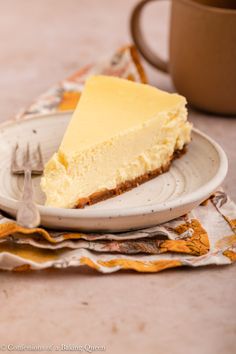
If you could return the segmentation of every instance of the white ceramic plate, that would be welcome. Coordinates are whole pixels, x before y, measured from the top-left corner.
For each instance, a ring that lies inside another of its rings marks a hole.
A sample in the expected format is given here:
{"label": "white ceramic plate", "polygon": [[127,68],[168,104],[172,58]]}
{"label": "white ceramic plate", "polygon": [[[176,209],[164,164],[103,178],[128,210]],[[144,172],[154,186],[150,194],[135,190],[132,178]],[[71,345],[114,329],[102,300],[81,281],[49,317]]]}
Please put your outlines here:
{"label": "white ceramic plate", "polygon": [[[170,171],[132,190],[121,195],[82,209],[68,209],[44,207],[44,196],[39,185],[40,177],[34,177],[33,181],[35,188],[35,199],[39,206],[42,225],[58,229],[66,229],[98,231],[119,231],[149,227],[173,219],[186,213],[199,204],[218,188],[227,174],[227,158],[221,147],[211,139],[199,131],[194,130],[192,141],[186,154],[172,164]],[[17,206],[17,202],[21,196],[23,185],[23,177],[12,176],[10,172],[10,160],[13,147],[17,141],[23,148],[28,141],[32,149],[40,141],[44,158],[46,162],[57,149],[61,140],[71,115],[67,113],[44,116],[39,116],[32,119],[10,122],[0,126],[0,208],[15,217]]]}

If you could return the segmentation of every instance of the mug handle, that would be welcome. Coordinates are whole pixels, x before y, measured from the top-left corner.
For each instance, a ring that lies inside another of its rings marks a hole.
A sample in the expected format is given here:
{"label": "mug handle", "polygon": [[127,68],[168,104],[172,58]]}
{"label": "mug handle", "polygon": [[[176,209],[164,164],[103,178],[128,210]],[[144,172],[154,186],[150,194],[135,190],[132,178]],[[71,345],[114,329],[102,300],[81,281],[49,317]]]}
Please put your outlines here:
{"label": "mug handle", "polygon": [[140,20],[142,11],[147,3],[154,1],[155,0],[143,0],[137,4],[134,8],[131,15],[130,24],[130,29],[133,40],[136,46],[144,58],[154,67],[162,71],[167,73],[169,70],[168,68],[169,66],[168,62],[162,59],[150,49],[150,48],[145,42],[140,25]]}

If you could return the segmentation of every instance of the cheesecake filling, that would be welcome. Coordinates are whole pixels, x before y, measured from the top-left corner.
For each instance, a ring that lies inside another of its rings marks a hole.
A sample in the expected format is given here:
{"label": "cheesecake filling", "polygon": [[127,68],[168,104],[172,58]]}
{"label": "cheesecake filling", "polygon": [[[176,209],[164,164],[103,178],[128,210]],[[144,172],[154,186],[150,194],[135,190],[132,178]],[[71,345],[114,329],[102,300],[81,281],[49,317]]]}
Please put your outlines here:
{"label": "cheesecake filling", "polygon": [[56,207],[71,208],[75,207],[80,199],[88,197],[94,193],[114,189],[118,185],[133,180],[138,177],[168,164],[173,155],[176,150],[181,150],[184,146],[190,142],[191,125],[187,120],[187,111],[183,103],[168,112],[160,112],[155,116],[131,129],[129,129],[124,133],[120,133],[103,142],[98,143],[93,146],[86,149],[82,149],[69,154],[68,151],[61,146],[58,152],[54,154],[45,167],[44,175],[41,181],[41,186],[47,197],[46,205]]}

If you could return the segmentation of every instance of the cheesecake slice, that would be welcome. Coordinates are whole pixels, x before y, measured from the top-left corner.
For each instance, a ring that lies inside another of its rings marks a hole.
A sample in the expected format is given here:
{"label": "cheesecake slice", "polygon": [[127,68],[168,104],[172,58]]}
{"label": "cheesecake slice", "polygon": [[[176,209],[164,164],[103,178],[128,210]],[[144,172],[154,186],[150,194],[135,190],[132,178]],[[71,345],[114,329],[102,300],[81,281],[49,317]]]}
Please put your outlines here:
{"label": "cheesecake slice", "polygon": [[79,102],[68,126],[58,151],[51,158],[46,165],[41,182],[41,186],[46,195],[46,206],[69,208],[80,208],[122,193],[168,170],[173,159],[182,152],[190,141],[191,125],[187,120],[186,99],[178,94],[170,94],[148,85],[133,82],[128,80],[107,76],[93,76],[88,79]]}

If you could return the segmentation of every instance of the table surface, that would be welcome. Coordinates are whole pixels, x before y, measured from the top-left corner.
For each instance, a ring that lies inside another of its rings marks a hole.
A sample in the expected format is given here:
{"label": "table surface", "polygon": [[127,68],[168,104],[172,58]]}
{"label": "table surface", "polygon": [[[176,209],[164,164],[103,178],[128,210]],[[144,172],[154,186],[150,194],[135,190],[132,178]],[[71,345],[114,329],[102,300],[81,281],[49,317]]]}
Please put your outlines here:
{"label": "table surface", "polygon": [[[139,274],[132,272],[122,272],[110,275],[102,275],[88,269],[73,269],[64,271],[52,270],[23,274],[0,272],[0,295],[1,307],[0,346],[5,343],[50,345],[67,344],[85,344],[106,346],[106,353],[163,353],[200,354],[235,353],[236,337],[236,279],[235,275],[236,265],[220,267],[214,266],[198,269],[175,269],[156,274]],[[39,1],[21,0],[1,1],[0,22],[0,40],[1,46],[0,67],[1,121],[9,119],[41,93],[56,82],[72,73],[81,66],[98,58],[106,53],[111,53],[117,48],[130,41],[128,21],[131,9],[137,1],[133,0],[89,0],[43,0]],[[224,185],[225,189],[236,201],[236,119],[232,118],[210,116],[190,110],[190,118],[196,127],[201,129],[221,143],[229,158],[229,172]],[[154,48],[167,58],[167,47],[169,3],[151,4],[144,14],[142,21],[145,28],[145,33]],[[168,76],[152,69],[145,64],[151,82],[162,89],[173,91],[172,83]]]}

